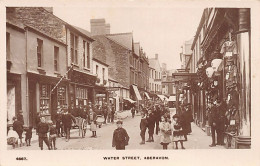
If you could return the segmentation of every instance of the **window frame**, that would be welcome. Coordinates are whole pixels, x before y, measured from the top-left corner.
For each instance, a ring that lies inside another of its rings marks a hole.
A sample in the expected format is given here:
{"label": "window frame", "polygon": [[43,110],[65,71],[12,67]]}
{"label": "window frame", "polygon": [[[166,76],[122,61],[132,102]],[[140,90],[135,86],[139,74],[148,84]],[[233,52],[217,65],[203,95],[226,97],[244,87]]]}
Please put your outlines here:
{"label": "window frame", "polygon": [[[42,40],[38,38],[37,39],[37,45],[36,50],[37,48],[36,52],[37,50],[37,66],[40,68],[44,67],[43,66],[43,40]],[[40,54],[40,57],[39,56]],[[40,59],[40,62],[39,60]]]}

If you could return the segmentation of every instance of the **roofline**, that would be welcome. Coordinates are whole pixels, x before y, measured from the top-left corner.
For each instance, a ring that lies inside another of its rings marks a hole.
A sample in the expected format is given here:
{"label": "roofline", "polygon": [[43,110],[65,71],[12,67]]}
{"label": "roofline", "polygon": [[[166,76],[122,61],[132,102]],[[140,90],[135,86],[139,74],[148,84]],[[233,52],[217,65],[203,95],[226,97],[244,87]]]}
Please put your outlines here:
{"label": "roofline", "polygon": [[16,29],[21,32],[25,32],[25,29],[21,27],[19,27],[19,26],[14,24],[10,22],[6,22],[6,26],[10,26],[12,28]]}
{"label": "roofline", "polygon": [[47,38],[56,42],[65,46],[67,46],[67,44],[62,42],[62,41],[59,40],[50,36],[43,32],[42,32],[35,28],[27,25],[25,25],[25,31],[27,29],[35,32]]}
{"label": "roofline", "polygon": [[123,33],[119,33],[109,34],[105,34],[105,36],[110,36],[119,35],[132,34],[134,33],[131,32],[127,32]]}
{"label": "roofline", "polygon": [[209,8],[205,8],[202,14],[202,16],[198,27],[195,35],[192,43],[191,49],[192,51],[194,47],[200,33],[202,28],[202,25],[205,21],[205,16],[206,10]]}
{"label": "roofline", "polygon": [[97,62],[108,67],[109,65],[94,57],[92,59]]}
{"label": "roofline", "polygon": [[104,36],[108,39],[121,46],[129,51],[134,51],[130,49],[116,41],[110,38],[109,38],[105,35],[98,35],[100,36]]}
{"label": "roofline", "polygon": [[[85,29],[72,25],[70,25],[74,28],[87,37],[87,39],[91,41],[92,42],[96,40],[86,34],[83,33],[78,30],[77,28],[84,30],[85,30]],[[90,33],[90,32],[89,31],[89,33]]]}

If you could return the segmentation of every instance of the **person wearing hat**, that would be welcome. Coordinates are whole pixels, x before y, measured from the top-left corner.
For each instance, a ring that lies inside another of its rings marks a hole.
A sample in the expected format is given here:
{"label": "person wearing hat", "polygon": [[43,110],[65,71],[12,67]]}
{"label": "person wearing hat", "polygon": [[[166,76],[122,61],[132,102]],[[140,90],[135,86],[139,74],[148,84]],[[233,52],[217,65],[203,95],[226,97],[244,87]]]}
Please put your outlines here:
{"label": "person wearing hat", "polygon": [[112,147],[115,147],[117,151],[118,150],[125,150],[125,146],[127,146],[130,138],[128,135],[127,131],[123,128],[122,127],[123,121],[119,120],[115,123],[117,124],[117,129],[114,130],[113,135],[112,143]]}
{"label": "person wearing hat", "polygon": [[216,102],[215,100],[214,105],[211,106],[209,110],[208,119],[209,127],[210,125],[211,129],[212,143],[208,146],[212,147],[216,146],[215,138],[216,130],[217,114],[217,107]]}
{"label": "person wearing hat", "polygon": [[49,122],[48,120],[49,127],[50,125],[49,135],[49,139],[50,149],[52,149],[56,150],[57,148],[56,147],[56,143],[57,131],[54,125],[53,126],[53,122],[50,120]]}
{"label": "person wearing hat", "polygon": [[66,135],[66,142],[68,142],[70,137],[70,130],[72,126],[72,120],[75,124],[76,122],[75,117],[70,113],[68,113],[68,109],[63,109],[64,113],[62,117],[62,122],[64,126],[64,130]]}
{"label": "person wearing hat", "polygon": [[22,146],[22,137],[23,129],[23,125],[21,121],[18,121],[16,117],[13,117],[13,130],[17,132],[18,135],[20,140],[20,146]]}
{"label": "person wearing hat", "polygon": [[41,117],[41,121],[38,125],[38,137],[39,145],[42,151],[43,149],[43,141],[44,141],[50,151],[49,141],[47,135],[49,128],[49,127],[45,120],[45,117]]}

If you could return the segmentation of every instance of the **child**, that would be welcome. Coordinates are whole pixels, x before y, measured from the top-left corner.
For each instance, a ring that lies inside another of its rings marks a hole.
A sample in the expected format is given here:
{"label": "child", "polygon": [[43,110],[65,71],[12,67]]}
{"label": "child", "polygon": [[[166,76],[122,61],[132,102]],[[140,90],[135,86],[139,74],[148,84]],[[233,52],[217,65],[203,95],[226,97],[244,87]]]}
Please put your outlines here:
{"label": "child", "polygon": [[45,117],[41,117],[41,121],[38,125],[38,135],[39,145],[42,151],[43,149],[43,141],[44,141],[50,151],[49,141],[47,136],[48,130],[49,132],[49,127],[47,123],[45,121]]}
{"label": "child", "polygon": [[163,149],[166,150],[167,150],[167,147],[168,145],[171,141],[170,137],[171,135],[171,126],[169,122],[169,120],[168,122],[166,116],[162,116],[161,119],[161,121],[159,125],[160,131],[160,144],[163,145]]}
{"label": "child", "polygon": [[54,150],[58,149],[56,147],[56,140],[57,134],[56,127],[54,126],[52,121],[50,119],[49,123],[50,127],[49,138],[50,149],[54,149]]}
{"label": "child", "polygon": [[10,127],[8,134],[7,143],[8,145],[12,145],[13,147],[14,149],[16,144],[17,144],[18,140],[18,135],[13,129],[13,127]]}
{"label": "child", "polygon": [[141,143],[140,141],[141,146],[143,144],[145,144],[145,134],[147,126],[148,123],[146,118],[145,113],[142,112],[141,114],[142,118],[141,116],[140,127],[140,131],[141,129],[140,135],[142,139]]}
{"label": "child", "polygon": [[122,127],[123,121],[120,120],[116,122],[117,125],[117,129],[114,130],[112,143],[112,147],[116,147],[116,150],[125,150],[125,146],[127,146],[129,141],[129,137],[125,129],[123,128]]}
{"label": "child", "polygon": [[173,118],[172,125],[173,134],[173,138],[172,139],[174,143],[175,141],[176,149],[178,149],[178,142],[180,142],[182,149],[185,149],[183,145],[183,142],[185,138],[184,137],[184,136],[181,125],[180,124],[179,116],[176,114],[171,118]]}
{"label": "child", "polygon": [[95,112],[91,109],[90,108],[88,118],[90,125],[90,129],[92,132],[92,136],[90,136],[96,138],[97,137],[96,134],[97,126],[96,119],[97,121],[97,116]]}
{"label": "child", "polygon": [[31,126],[26,130],[26,134],[24,135],[26,135],[25,140],[27,146],[31,146],[30,143],[31,143],[32,133],[32,126]]}
{"label": "child", "polygon": [[16,117],[13,117],[13,122],[14,120],[13,126],[13,130],[16,131],[19,137],[20,141],[20,148],[22,145],[22,140],[23,126],[22,122],[18,121]]}

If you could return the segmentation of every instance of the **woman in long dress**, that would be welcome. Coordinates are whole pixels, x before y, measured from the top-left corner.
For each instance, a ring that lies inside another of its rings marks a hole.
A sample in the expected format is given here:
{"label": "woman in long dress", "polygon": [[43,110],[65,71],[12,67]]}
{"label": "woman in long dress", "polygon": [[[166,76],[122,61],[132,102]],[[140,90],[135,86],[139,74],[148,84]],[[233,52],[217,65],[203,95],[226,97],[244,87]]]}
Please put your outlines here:
{"label": "woman in long dress", "polygon": [[169,143],[171,143],[171,138],[170,140],[171,132],[171,126],[169,122],[165,116],[162,116],[161,118],[161,122],[159,123],[160,133],[160,143],[163,147],[164,150],[166,150]]}

